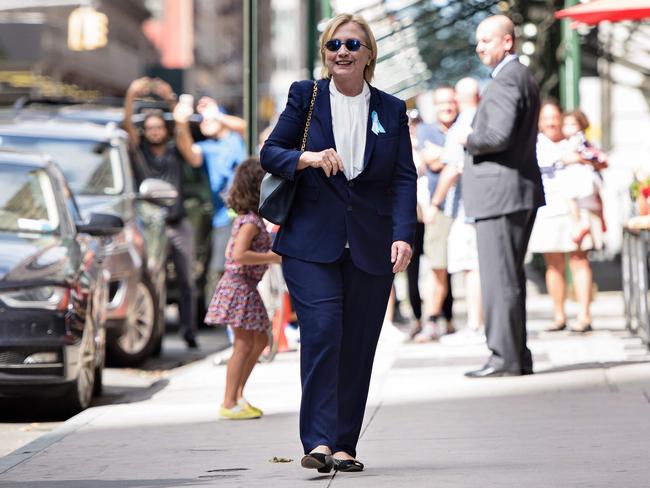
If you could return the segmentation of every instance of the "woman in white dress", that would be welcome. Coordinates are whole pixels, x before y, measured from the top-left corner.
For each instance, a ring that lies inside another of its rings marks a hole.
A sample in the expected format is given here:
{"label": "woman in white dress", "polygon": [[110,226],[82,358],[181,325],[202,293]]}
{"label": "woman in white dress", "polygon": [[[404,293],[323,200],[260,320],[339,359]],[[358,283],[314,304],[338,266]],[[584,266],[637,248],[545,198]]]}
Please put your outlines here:
{"label": "woman in white dress", "polygon": [[562,133],[561,109],[554,102],[547,102],[542,105],[539,124],[540,132],[537,145],[538,162],[542,173],[546,202],[546,206],[539,208],[528,249],[531,252],[543,253],[546,266],[546,285],[554,303],[554,322],[548,331],[559,331],[567,328],[565,310],[566,290],[565,267],[567,253],[573,280],[573,284],[580,309],[573,331],[586,332],[591,331],[592,272],[587,255],[587,251],[600,248],[602,244],[602,230],[596,215],[584,209],[591,224],[589,233],[578,245],[573,238],[574,222],[571,212],[570,196],[566,186],[571,184],[567,177],[570,173],[566,168],[573,164],[584,164],[579,155],[570,148]]}

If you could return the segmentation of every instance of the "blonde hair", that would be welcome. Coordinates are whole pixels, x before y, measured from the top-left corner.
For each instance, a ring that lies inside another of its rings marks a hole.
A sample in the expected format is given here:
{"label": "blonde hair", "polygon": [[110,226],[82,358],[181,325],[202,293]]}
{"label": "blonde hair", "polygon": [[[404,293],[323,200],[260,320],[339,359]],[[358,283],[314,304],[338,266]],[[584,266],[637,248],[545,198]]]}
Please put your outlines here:
{"label": "blonde hair", "polygon": [[321,76],[328,79],[332,77],[325,63],[326,50],[324,45],[333,38],[334,33],[340,26],[350,22],[357,24],[364,31],[366,38],[366,43],[370,48],[372,56],[368,64],[364,69],[364,78],[368,83],[373,79],[376,64],[377,54],[377,45],[376,40],[368,23],[360,15],[346,14],[339,14],[327,23],[319,41],[322,65]]}

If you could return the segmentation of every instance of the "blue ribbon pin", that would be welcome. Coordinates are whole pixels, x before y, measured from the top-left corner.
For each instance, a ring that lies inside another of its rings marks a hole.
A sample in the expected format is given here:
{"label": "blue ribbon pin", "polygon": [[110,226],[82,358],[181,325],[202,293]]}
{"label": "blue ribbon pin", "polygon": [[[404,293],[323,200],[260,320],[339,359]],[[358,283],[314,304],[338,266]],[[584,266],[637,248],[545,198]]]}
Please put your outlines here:
{"label": "blue ribbon pin", "polygon": [[372,121],[372,125],[371,130],[377,135],[381,133],[386,133],[385,129],[383,127],[379,121],[378,115],[376,111],[372,111],[371,116]]}

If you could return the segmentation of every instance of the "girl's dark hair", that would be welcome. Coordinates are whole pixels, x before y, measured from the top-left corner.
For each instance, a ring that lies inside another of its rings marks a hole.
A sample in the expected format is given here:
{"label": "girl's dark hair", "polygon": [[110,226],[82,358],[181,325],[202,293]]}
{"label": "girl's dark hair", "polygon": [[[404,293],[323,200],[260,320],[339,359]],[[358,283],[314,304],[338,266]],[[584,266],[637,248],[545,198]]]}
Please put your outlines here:
{"label": "girl's dark hair", "polygon": [[260,186],[262,180],[265,174],[257,157],[252,157],[245,160],[237,167],[231,187],[226,194],[224,199],[227,206],[233,209],[239,214],[244,214],[250,212],[258,213]]}
{"label": "girl's dark hair", "polygon": [[575,109],[575,110],[567,112],[563,114],[563,119],[566,117],[573,117],[582,131],[586,131],[590,124],[588,119],[586,115],[583,111],[579,109]]}

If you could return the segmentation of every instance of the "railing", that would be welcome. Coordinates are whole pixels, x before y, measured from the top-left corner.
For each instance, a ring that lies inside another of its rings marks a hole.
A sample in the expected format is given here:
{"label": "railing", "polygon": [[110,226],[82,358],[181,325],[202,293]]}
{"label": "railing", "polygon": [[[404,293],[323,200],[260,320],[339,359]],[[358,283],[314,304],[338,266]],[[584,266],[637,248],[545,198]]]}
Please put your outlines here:
{"label": "railing", "polygon": [[650,230],[644,230],[624,228],[623,235],[622,258],[623,289],[626,325],[629,330],[640,336],[646,344],[650,344],[650,319],[648,311],[649,259],[648,251],[650,246]]}

